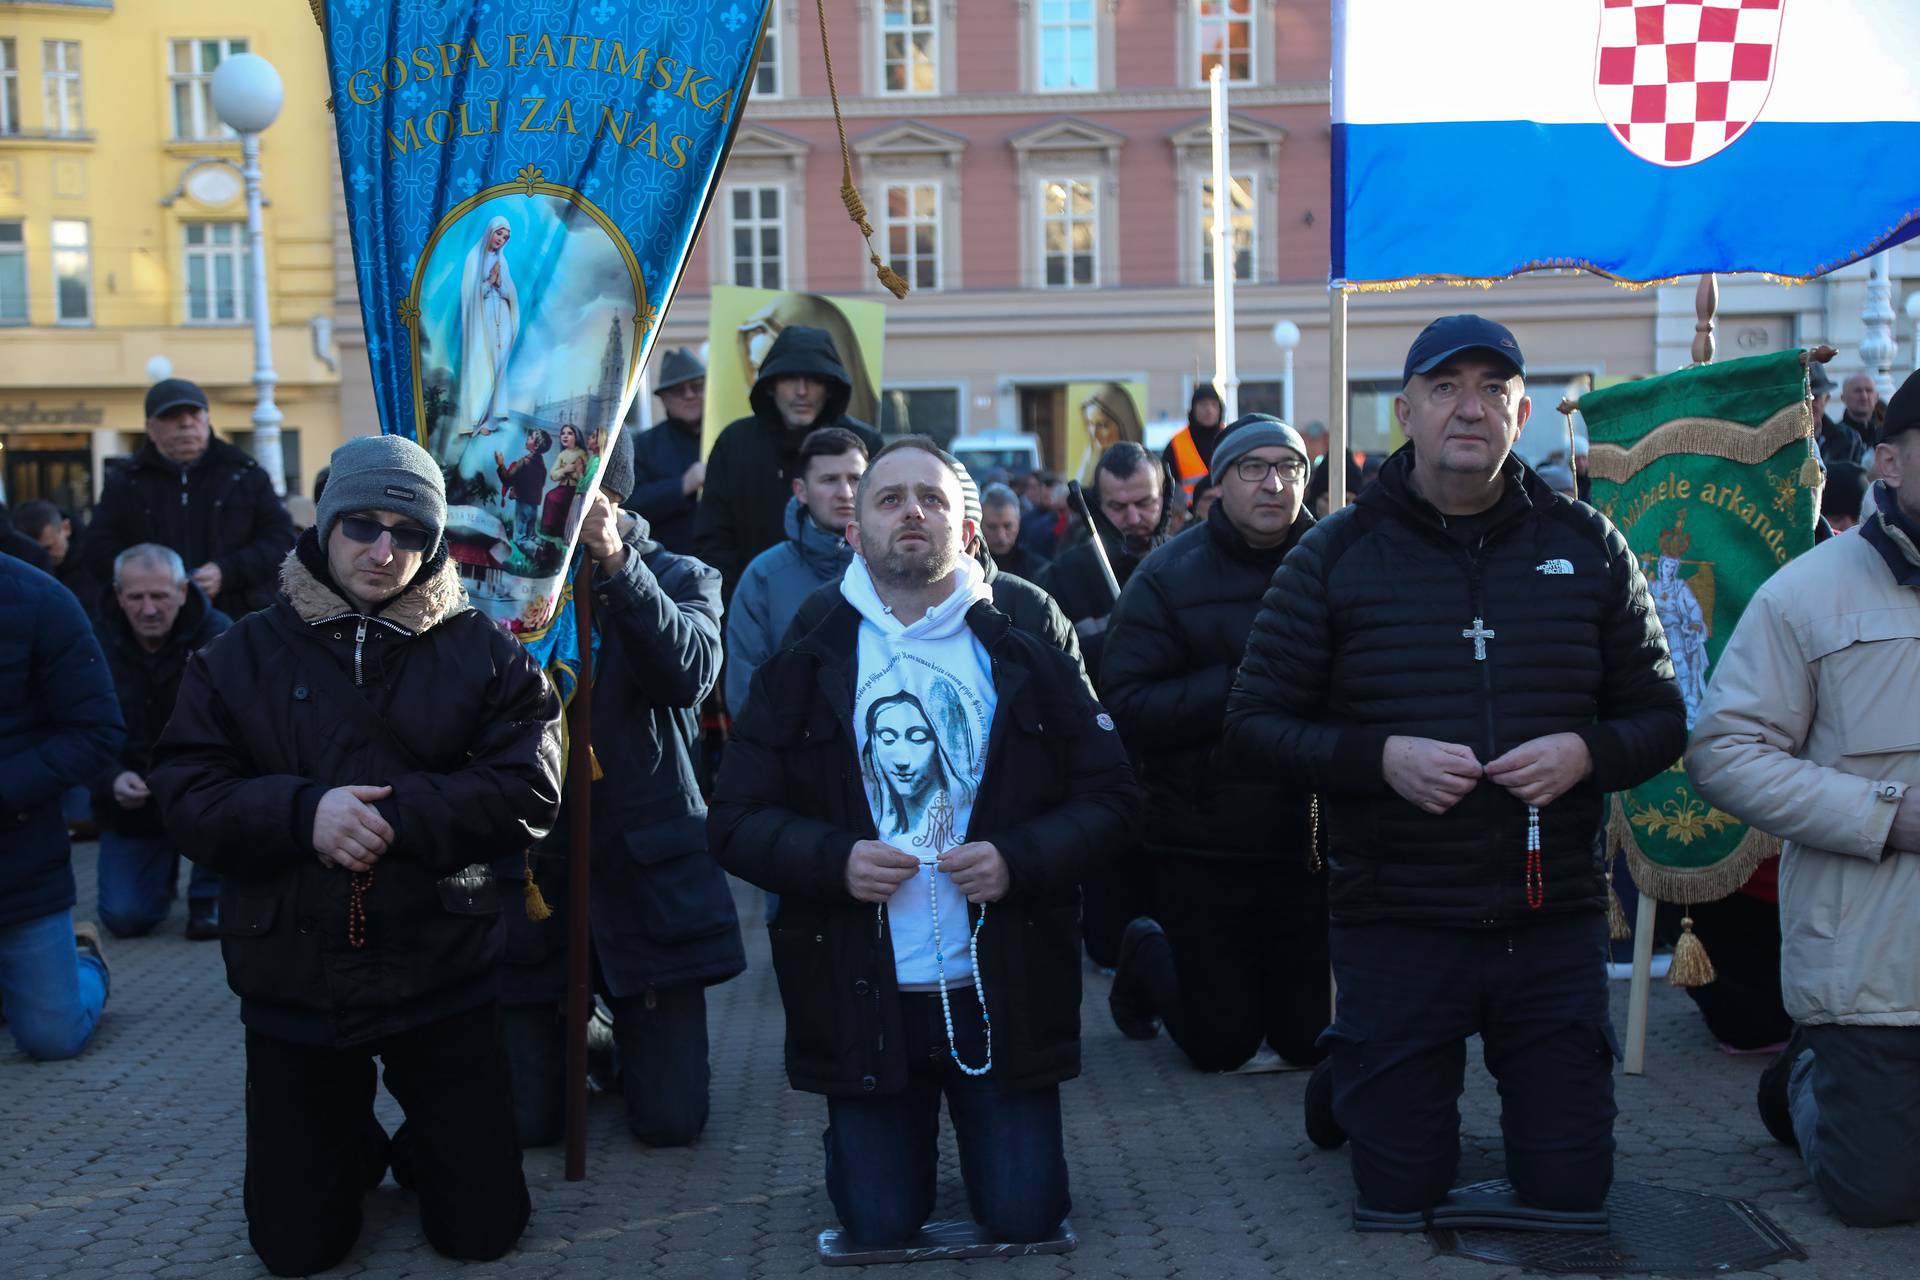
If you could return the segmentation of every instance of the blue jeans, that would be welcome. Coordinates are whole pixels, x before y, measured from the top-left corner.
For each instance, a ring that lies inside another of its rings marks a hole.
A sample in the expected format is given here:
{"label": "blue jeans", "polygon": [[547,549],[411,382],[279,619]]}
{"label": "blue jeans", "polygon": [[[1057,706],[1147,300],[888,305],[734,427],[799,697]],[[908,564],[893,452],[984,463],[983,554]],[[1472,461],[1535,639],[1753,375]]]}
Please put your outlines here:
{"label": "blue jeans", "polygon": [[19,1049],[33,1058],[46,1061],[74,1058],[85,1048],[99,1021],[106,1000],[108,981],[105,965],[93,956],[79,953],[75,944],[71,911],[66,910],[0,929],[0,1003]]}
{"label": "blue jeans", "polygon": [[[1053,1237],[1071,1208],[1058,1087],[1002,1091],[992,1076],[966,1077],[952,1063],[938,994],[902,993],[903,1046],[909,1065],[909,1082],[902,1093],[874,1098],[828,1097],[829,1125],[824,1135],[827,1190],[842,1225],[854,1240],[869,1247],[899,1244],[914,1236],[933,1210],[937,1182],[939,1105],[944,1091],[954,1127],[970,1213],[995,1238],[1004,1242],[1033,1242]],[[970,987],[951,991],[954,1040],[963,1061],[974,1067],[986,1059],[984,1032],[978,998]]]}
{"label": "blue jeans", "polygon": [[[124,835],[110,831],[101,831],[97,872],[98,910],[102,923],[117,937],[134,937],[146,934],[166,919],[175,891],[179,856],[164,836]],[[191,900],[217,899],[221,887],[218,875],[195,863],[190,877],[188,895]]]}

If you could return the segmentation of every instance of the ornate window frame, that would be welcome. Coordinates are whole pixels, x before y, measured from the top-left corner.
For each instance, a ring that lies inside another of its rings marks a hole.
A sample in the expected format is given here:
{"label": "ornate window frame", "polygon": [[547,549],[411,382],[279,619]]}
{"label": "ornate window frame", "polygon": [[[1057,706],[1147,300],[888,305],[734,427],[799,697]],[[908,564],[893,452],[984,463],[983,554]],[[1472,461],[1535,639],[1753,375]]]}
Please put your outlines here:
{"label": "ornate window frame", "polygon": [[[876,248],[887,258],[885,239],[885,189],[890,184],[931,183],[938,188],[939,214],[935,289],[948,290],[962,287],[961,170],[967,138],[914,120],[905,120],[860,137],[850,147],[858,157],[862,192],[876,230]],[[870,277],[866,284],[871,291],[882,287]]]}
{"label": "ornate window frame", "polygon": [[1046,289],[1043,244],[1041,186],[1045,181],[1066,178],[1091,180],[1096,189],[1095,256],[1095,288],[1119,284],[1118,237],[1119,188],[1118,155],[1127,138],[1113,129],[1071,117],[1060,117],[1015,133],[1007,141],[1015,154],[1020,226],[1020,271],[1024,287]]}
{"label": "ornate window frame", "polygon": [[[1288,135],[1286,128],[1241,113],[1230,115],[1228,125],[1228,168],[1231,175],[1251,174],[1255,184],[1255,214],[1253,280],[1239,283],[1270,282],[1278,278],[1278,157]],[[1178,238],[1177,267],[1181,283],[1209,287],[1202,251],[1203,224],[1199,203],[1204,184],[1212,175],[1210,119],[1201,117],[1168,133],[1167,138],[1175,153],[1176,234]]]}
{"label": "ornate window frame", "polygon": [[782,289],[803,291],[806,285],[806,234],[805,191],[806,161],[813,144],[806,140],[756,123],[742,125],[735,139],[709,224],[714,233],[706,238],[708,277],[713,284],[732,284],[731,207],[729,192],[736,187],[779,187],[783,193]]}

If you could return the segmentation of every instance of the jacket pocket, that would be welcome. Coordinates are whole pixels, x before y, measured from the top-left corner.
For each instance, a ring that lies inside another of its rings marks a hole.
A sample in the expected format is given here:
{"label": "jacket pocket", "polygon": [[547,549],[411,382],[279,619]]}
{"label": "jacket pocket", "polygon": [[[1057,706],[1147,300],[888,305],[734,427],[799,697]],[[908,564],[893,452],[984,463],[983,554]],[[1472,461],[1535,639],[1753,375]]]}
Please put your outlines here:
{"label": "jacket pocket", "polygon": [[1883,611],[1833,618],[1810,642],[1818,663],[1817,692],[1823,712],[1831,705],[1843,752],[1837,767],[1854,775],[1878,778],[1891,775],[1920,783],[1920,772],[1900,772],[1902,762],[1885,759],[1892,754],[1920,758],[1920,718],[1913,716],[1911,698],[1915,671],[1920,671],[1920,619],[1910,611],[1899,613]]}
{"label": "jacket pocket", "polygon": [[436,881],[436,889],[442,908],[451,914],[476,916],[496,914],[500,911],[502,900],[498,884],[490,866],[485,863],[475,863]]}
{"label": "jacket pocket", "polygon": [[633,864],[639,923],[649,939],[661,944],[678,944],[733,929],[737,919],[725,874],[706,851],[703,832],[697,831],[678,839],[664,839],[646,832],[625,835],[626,853]]}
{"label": "jacket pocket", "polygon": [[223,937],[254,938],[265,936],[271,932],[278,914],[279,894],[273,888],[228,878],[223,880],[221,897],[219,931]]}
{"label": "jacket pocket", "polygon": [[768,929],[773,965],[786,1017],[786,1045],[789,1068],[797,1073],[822,1076],[834,1073],[836,1065],[846,1048],[841,1030],[844,999],[835,972],[827,925],[823,920],[787,927],[776,921]]}

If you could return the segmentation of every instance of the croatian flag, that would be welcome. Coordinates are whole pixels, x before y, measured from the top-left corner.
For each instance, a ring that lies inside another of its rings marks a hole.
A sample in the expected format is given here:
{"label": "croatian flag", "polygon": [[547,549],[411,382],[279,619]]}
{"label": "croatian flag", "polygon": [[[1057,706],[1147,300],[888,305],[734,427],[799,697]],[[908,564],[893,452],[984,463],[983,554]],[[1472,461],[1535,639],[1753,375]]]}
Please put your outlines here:
{"label": "croatian flag", "polygon": [[1533,269],[1578,266],[1631,282],[1713,271],[1813,277],[1920,234],[1920,10],[1913,0],[1334,0],[1332,280],[1359,284],[1429,279],[1492,280]]}

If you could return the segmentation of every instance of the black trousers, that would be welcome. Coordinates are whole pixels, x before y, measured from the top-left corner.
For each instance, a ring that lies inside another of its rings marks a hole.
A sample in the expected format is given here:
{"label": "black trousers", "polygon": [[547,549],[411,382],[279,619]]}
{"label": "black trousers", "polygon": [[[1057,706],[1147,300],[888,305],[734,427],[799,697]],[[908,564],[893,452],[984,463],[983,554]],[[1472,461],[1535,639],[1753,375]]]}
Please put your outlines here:
{"label": "black trousers", "polygon": [[[703,1130],[709,1115],[710,1069],[704,986],[689,983],[627,998],[609,998],[629,1128],[637,1140],[651,1146],[689,1145]],[[564,1014],[561,1005],[505,1005],[508,1051],[512,1068],[514,1108],[524,1146],[547,1146],[560,1140],[564,1126]]]}
{"label": "black trousers", "polygon": [[1330,1011],[1326,877],[1272,865],[1161,857],[1155,861],[1153,913],[1169,940],[1177,993],[1172,1000],[1154,999],[1169,1035],[1198,1068],[1212,1071],[1231,1070],[1247,1062],[1265,1040],[1283,1059],[1303,1065],[1319,1062],[1325,1052],[1315,1044],[1329,1023]]}
{"label": "black trousers", "polygon": [[361,1202],[383,1138],[369,1120],[376,1086],[375,1057],[384,1064],[386,1085],[406,1113],[408,1154],[424,1234],[437,1252],[462,1260],[492,1260],[505,1254],[523,1233],[532,1209],[522,1170],[498,1011],[490,1004],[350,1049],[315,1048],[247,1031],[246,1158],[244,1200],[251,1244],[267,1269],[280,1276],[302,1276],[329,1269],[344,1259],[362,1229]]}
{"label": "black trousers", "polygon": [[1109,970],[1116,965],[1120,938],[1130,920],[1151,913],[1152,868],[1149,859],[1138,845],[1130,845],[1114,851],[1082,885],[1082,934],[1087,955],[1096,965]]}
{"label": "black trousers", "polygon": [[1716,1039],[1734,1048],[1752,1050],[1787,1041],[1794,1027],[1784,1008],[1780,982],[1781,940],[1778,906],[1738,892],[1722,900],[1694,905],[1690,910],[1695,932],[1706,949],[1717,974],[1715,981],[1703,987],[1686,988]]}
{"label": "black trousers", "polygon": [[1464,1088],[1465,1040],[1479,1033],[1485,1062],[1497,1082],[1508,1177],[1523,1200],[1557,1211],[1600,1208],[1611,1183],[1614,1147],[1613,1065],[1619,1049],[1609,1018],[1605,965],[1608,942],[1605,916],[1597,913],[1490,929],[1453,929],[1392,924],[1332,924],[1329,943],[1339,990],[1335,1019],[1328,1035],[1334,1116],[1350,1136],[1352,1170],[1361,1201],[1377,1209],[1407,1213],[1436,1205],[1455,1183],[1460,1158],[1458,1097]]}

